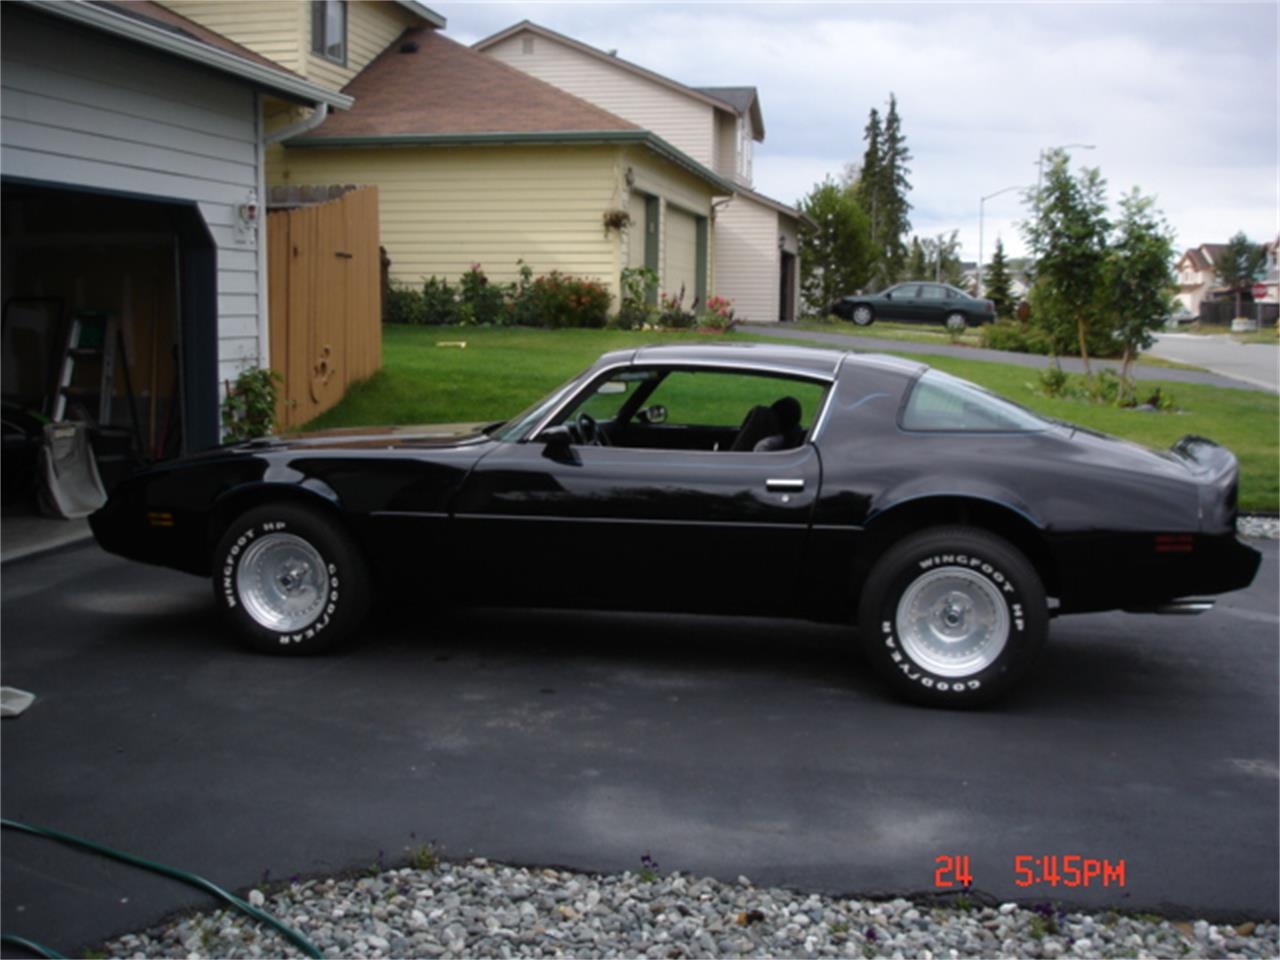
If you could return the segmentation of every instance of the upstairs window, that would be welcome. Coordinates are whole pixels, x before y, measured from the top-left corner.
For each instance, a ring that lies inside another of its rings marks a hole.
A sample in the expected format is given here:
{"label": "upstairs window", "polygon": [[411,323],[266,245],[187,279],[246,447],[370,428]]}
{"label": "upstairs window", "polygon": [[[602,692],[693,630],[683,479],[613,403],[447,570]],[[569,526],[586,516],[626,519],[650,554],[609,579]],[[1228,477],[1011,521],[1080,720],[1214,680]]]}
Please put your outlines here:
{"label": "upstairs window", "polygon": [[312,52],[334,62],[345,66],[347,58],[347,12],[345,0],[312,0],[311,8],[312,18]]}

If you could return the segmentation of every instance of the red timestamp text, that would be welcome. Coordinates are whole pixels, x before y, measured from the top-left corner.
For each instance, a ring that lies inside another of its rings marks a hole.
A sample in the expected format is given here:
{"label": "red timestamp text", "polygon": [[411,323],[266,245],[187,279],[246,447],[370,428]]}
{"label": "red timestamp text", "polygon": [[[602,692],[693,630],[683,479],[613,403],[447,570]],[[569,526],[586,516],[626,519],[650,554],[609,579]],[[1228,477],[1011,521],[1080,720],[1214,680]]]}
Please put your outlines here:
{"label": "red timestamp text", "polygon": [[[1124,887],[1126,883],[1126,861],[1085,857],[1081,855],[1048,855],[1018,855],[1013,858],[1014,883],[1021,887],[1043,886],[1056,887]],[[934,887],[941,889],[960,887],[967,889],[974,884],[970,855],[940,855],[935,858]]]}

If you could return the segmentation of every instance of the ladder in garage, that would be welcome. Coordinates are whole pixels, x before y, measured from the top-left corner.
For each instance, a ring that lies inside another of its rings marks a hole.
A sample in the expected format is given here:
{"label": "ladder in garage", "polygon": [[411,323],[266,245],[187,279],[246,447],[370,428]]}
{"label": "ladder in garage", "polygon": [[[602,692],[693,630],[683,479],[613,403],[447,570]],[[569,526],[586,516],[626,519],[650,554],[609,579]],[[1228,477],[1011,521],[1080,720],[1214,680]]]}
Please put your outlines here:
{"label": "ladder in garage", "polygon": [[97,365],[99,374],[96,395],[98,399],[96,422],[102,426],[110,422],[119,335],[118,321],[106,314],[86,311],[72,316],[64,347],[57,388],[55,393],[52,419],[59,422],[65,419],[69,400],[86,400],[95,395],[94,388],[76,382],[76,372],[78,363]]}

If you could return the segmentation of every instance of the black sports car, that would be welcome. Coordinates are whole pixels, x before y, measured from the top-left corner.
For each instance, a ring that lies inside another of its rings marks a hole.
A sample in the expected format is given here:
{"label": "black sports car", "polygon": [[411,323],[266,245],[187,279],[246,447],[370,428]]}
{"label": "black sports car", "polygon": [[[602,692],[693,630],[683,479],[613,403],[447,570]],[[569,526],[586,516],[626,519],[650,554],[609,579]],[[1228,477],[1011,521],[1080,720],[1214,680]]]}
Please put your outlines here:
{"label": "black sports car", "polygon": [[994,301],[974,297],[950,285],[923,281],[909,281],[892,286],[881,292],[846,296],[829,307],[829,313],[862,326],[868,326],[877,319],[936,323],[959,328],[976,326],[995,321]]}
{"label": "black sports car", "polygon": [[914,700],[957,706],[989,701],[1027,672],[1056,614],[1112,609],[1189,613],[1209,604],[1185,600],[1248,586],[1261,558],[1235,536],[1237,468],[1232,453],[1192,436],[1162,453],[1041,417],[976,386],[913,362],[882,356],[758,344],[661,346],[613,352],[518,416],[487,426],[348,430],[264,439],[222,448],[151,468],[121,484],[91,524],[104,549],[212,578],[217,601],[249,644],[270,653],[308,654],[359,634],[377,584],[399,580],[426,597],[472,597],[488,603],[769,614],[856,623],[862,646],[891,687]]}

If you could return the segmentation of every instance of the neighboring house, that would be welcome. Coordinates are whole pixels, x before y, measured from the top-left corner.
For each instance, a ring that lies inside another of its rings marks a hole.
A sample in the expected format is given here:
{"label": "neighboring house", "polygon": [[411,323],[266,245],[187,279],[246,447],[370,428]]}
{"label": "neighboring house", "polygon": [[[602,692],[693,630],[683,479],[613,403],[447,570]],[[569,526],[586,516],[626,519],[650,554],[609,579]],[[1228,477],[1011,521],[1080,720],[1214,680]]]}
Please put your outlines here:
{"label": "neighboring house", "polygon": [[1266,257],[1263,282],[1267,288],[1267,292],[1263,300],[1266,302],[1275,303],[1280,300],[1280,233],[1276,238],[1265,247]]}
{"label": "neighboring house", "polygon": [[[313,130],[294,133],[267,163],[271,185],[373,184],[379,187],[382,241],[391,259],[390,274],[395,281],[415,285],[433,274],[455,280],[476,262],[497,282],[516,280],[521,259],[539,274],[554,270],[598,280],[619,298],[621,269],[631,264],[653,267],[665,289],[686,287],[690,299],[705,297],[711,277],[711,200],[733,192],[733,184],[651,131],[450,40],[436,30],[444,20],[414,3],[338,3],[312,4],[306,17],[276,18],[277,3],[247,2],[233,5],[249,14],[223,26],[236,39],[309,72],[332,69],[315,50],[332,44],[347,49],[342,91],[355,99],[353,110],[326,118]],[[168,0],[194,16],[210,17],[227,9],[221,4]],[[630,226],[607,227],[620,211],[630,214]]]}
{"label": "neighboring house", "polygon": [[1215,260],[1225,247],[1225,244],[1203,244],[1197,247],[1186,250],[1176,263],[1174,268],[1178,287],[1177,299],[1188,314],[1199,314],[1200,304],[1206,300],[1212,299],[1223,290],[1216,277]]}
{"label": "neighboring house", "polygon": [[133,429],[151,454],[211,446],[219,437],[219,386],[244,368],[268,363],[265,249],[261,212],[265,177],[265,113],[297,104],[314,109],[346,108],[350,101],[157,4],[145,2],[33,2],[1,4],[3,44],[0,167],[3,177],[4,392],[33,407],[47,403],[55,368],[60,366],[67,320],[78,312],[93,311],[118,323],[124,356],[117,355],[111,421]]}
{"label": "neighboring house", "polygon": [[[475,44],[474,48],[501,62],[561,88],[658,135],[733,185],[714,205],[714,292],[732,299],[739,318],[761,321],[792,320],[798,314],[798,231],[804,216],[797,210],[752,190],[753,144],[764,139],[764,123],[755,87],[690,87],[601,50],[526,20]],[[664,290],[678,292],[665,277]]]}

